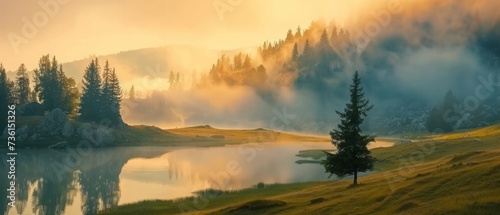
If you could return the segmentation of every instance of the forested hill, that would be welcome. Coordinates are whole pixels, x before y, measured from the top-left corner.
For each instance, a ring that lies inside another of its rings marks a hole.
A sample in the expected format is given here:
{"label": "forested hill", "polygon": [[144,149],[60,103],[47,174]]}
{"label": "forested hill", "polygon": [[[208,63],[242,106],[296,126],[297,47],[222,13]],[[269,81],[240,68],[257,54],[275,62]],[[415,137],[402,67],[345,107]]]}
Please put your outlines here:
{"label": "forested hill", "polygon": [[[272,116],[271,108],[286,106],[294,113],[300,113],[297,118],[287,125],[287,129],[323,132],[331,129],[327,126],[337,119],[333,110],[342,108],[347,96],[345,92],[353,72],[359,70],[368,96],[376,106],[365,125],[366,129],[386,134],[421,131],[449,131],[457,129],[478,127],[498,123],[500,119],[499,101],[500,89],[485,85],[487,96],[479,98],[475,95],[476,90],[485,80],[490,82],[499,77],[499,47],[500,25],[498,14],[489,10],[486,4],[475,4],[468,7],[457,6],[456,1],[441,1],[434,4],[407,4],[398,11],[392,11],[386,8],[374,9],[375,13],[364,15],[356,22],[338,26],[335,21],[314,21],[308,26],[294,27],[283,33],[283,39],[276,41],[264,41],[253,53],[222,54],[210,67],[182,85],[182,98],[190,98],[204,104],[214,104],[213,98],[204,94],[200,97],[198,90],[219,92],[217,88],[245,92],[236,98],[228,97],[228,104],[238,105],[242,96],[252,110],[233,108],[234,116],[244,122],[261,123],[267,126]],[[141,103],[151,106],[153,101],[161,100],[159,105],[169,110],[157,110],[165,121],[183,123],[207,121],[211,123],[235,123],[216,109],[221,105],[207,105],[201,108],[188,102],[178,101],[174,95],[154,94],[151,100]],[[134,117],[154,120],[146,114],[139,114]],[[169,89],[179,93],[179,87]],[[240,89],[251,89],[252,93]],[[178,83],[174,80],[168,83]]]}
{"label": "forested hill", "polygon": [[232,55],[239,52],[249,50],[249,48],[242,48],[231,50],[216,50],[197,46],[185,45],[169,45],[162,47],[154,47],[135,50],[123,51],[117,53],[99,56],[92,55],[86,58],[64,63],[63,68],[68,76],[77,78],[82,75],[85,68],[93,59],[97,58],[102,61],[107,60],[113,63],[118,71],[120,71],[120,75],[124,81],[125,86],[128,86],[127,81],[141,78],[145,76],[149,76],[157,78],[167,78],[170,71],[189,73],[196,71],[200,72],[204,69],[208,68],[217,58],[224,54],[228,55]]}
{"label": "forested hill", "polygon": [[[151,124],[164,127],[204,124],[226,127],[255,127],[324,133],[338,120],[334,110],[340,110],[346,102],[348,84],[355,70],[359,72],[367,96],[375,106],[364,125],[365,130],[382,134],[423,131],[446,132],[458,129],[480,127],[500,122],[499,58],[500,54],[500,15],[488,6],[494,0],[484,0],[471,3],[464,0],[444,0],[430,4],[425,2],[403,1],[401,8],[396,9],[389,7],[373,8],[364,14],[359,14],[356,20],[340,24],[333,20],[314,21],[308,26],[292,26],[278,41],[264,41],[255,47],[221,51],[182,45],[127,51],[105,56],[99,56],[100,60],[106,59],[115,67],[122,84],[124,121],[134,124]],[[78,83],[86,67],[94,56],[85,59],[63,64],[63,70]],[[271,125],[277,110],[285,113],[285,109],[294,116],[293,120],[286,120],[286,126],[275,128]]]}

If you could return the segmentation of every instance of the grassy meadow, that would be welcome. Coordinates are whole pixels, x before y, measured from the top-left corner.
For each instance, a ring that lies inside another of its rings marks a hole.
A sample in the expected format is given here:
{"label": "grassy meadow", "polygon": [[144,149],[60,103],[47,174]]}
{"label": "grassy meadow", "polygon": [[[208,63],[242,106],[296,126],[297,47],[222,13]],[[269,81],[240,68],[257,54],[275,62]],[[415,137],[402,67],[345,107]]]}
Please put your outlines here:
{"label": "grassy meadow", "polygon": [[[438,136],[430,136],[405,144],[401,144],[386,148],[376,148],[371,151],[377,159],[374,172],[366,176],[360,178],[360,185],[351,188],[351,179],[347,178],[328,182],[317,182],[267,185],[236,191],[210,191],[201,196],[172,200],[154,200],[125,205],[101,213],[110,215],[115,214],[177,214],[183,212],[187,214],[496,214],[500,209],[500,135],[497,125],[476,130]],[[317,151],[305,151],[300,157],[321,158]]]}

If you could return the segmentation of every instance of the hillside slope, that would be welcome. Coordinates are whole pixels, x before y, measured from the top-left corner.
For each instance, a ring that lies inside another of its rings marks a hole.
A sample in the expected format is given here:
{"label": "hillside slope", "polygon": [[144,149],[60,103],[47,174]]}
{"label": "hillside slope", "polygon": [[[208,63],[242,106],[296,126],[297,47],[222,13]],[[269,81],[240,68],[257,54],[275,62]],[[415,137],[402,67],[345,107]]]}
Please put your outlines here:
{"label": "hillside slope", "polygon": [[[140,212],[150,214],[177,214],[184,210],[188,214],[349,214],[496,214],[500,209],[500,146],[499,134],[483,136],[480,142],[468,139],[440,140],[429,140],[398,145],[387,148],[378,148],[371,151],[377,159],[374,173],[360,179],[361,185],[350,188],[351,179],[327,182],[272,185],[267,185],[262,188],[252,188],[234,192],[218,191],[208,192],[200,198],[188,198],[169,201],[147,201],[121,206],[101,214],[136,214]],[[208,202],[202,207],[196,203],[201,201]]]}

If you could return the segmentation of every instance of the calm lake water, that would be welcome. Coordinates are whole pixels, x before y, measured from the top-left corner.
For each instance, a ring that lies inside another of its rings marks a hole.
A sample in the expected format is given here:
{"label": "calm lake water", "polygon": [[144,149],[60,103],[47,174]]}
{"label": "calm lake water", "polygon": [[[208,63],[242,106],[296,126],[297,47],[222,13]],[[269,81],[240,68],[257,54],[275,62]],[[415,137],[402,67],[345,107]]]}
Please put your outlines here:
{"label": "calm lake water", "polygon": [[[327,178],[329,174],[324,173],[324,168],[317,164],[297,164],[296,161],[304,159],[296,156],[300,150],[332,148],[329,143],[299,143],[289,144],[276,143],[272,144],[248,144],[244,145],[204,148],[140,147],[135,147],[100,149],[67,149],[58,151],[45,149],[41,150],[18,150],[16,169],[16,207],[7,207],[8,198],[0,198],[0,214],[45,214],[49,215],[66,214],[72,215],[85,214],[95,214],[101,210],[143,200],[156,199],[171,199],[193,195],[194,191],[210,188],[229,190],[234,190],[251,187],[262,181],[266,184],[332,180]],[[8,182],[2,178],[0,182],[0,196],[7,196]],[[3,163],[0,167],[0,173],[7,173],[7,166]],[[5,151],[0,151],[1,160],[6,162]],[[381,146],[387,145],[381,142]]]}

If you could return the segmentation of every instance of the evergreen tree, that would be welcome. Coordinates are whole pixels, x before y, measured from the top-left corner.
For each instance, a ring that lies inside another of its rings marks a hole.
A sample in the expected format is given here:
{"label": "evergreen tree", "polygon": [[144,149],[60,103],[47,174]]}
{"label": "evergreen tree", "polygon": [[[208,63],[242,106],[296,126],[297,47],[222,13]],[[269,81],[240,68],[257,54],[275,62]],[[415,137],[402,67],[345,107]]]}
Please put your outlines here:
{"label": "evergreen tree", "polygon": [[30,100],[30,96],[29,77],[27,73],[27,70],[24,64],[21,64],[16,73],[17,77],[16,78],[16,84],[17,86],[16,90],[16,94],[18,105],[23,105],[29,102]]}
{"label": "evergreen tree", "polygon": [[97,122],[101,119],[101,107],[96,104],[101,104],[101,91],[102,83],[100,73],[100,68],[97,57],[96,59],[91,61],[91,63],[87,67],[85,71],[84,77],[82,81],[83,85],[83,88],[80,105],[80,119],[87,120]]}
{"label": "evergreen tree", "polygon": [[13,87],[13,83],[7,78],[7,75],[5,69],[1,63],[0,66],[0,114],[1,118],[0,123],[0,129],[4,129],[7,124],[8,105],[11,105],[13,101],[12,91]]}
{"label": "evergreen tree", "polygon": [[331,34],[330,40],[331,44],[335,46],[337,45],[338,33],[338,28],[334,25],[332,29]]}
{"label": "evergreen tree", "polygon": [[79,94],[78,89],[76,86],[76,81],[72,78],[68,78],[62,70],[62,65],[59,65],[57,60],[54,56],[50,62],[50,55],[45,55],[40,58],[39,64],[39,68],[34,71],[35,86],[34,90],[37,95],[39,100],[46,110],[51,110],[56,108],[60,108],[67,112],[72,113],[76,110]]}
{"label": "evergreen tree", "polygon": [[114,68],[111,71],[109,79],[110,93],[111,99],[110,108],[111,112],[110,113],[110,117],[112,121],[115,125],[119,125],[123,123],[120,112],[121,105],[120,105],[122,98],[122,92],[116,72]]}
{"label": "evergreen tree", "polygon": [[297,28],[295,35],[294,34],[295,39],[299,39],[302,35],[301,29],[300,26],[298,27]]}
{"label": "evergreen tree", "polygon": [[237,70],[241,69],[243,64],[242,54],[241,52],[239,53],[238,54],[234,56],[234,69]]}
{"label": "evergreen tree", "polygon": [[129,93],[129,99],[134,100],[136,98],[136,94],[135,90],[134,85],[132,85],[130,90]]}
{"label": "evergreen tree", "polygon": [[53,61],[51,65],[50,57],[49,55],[45,55],[40,58],[39,63],[39,68],[35,70],[35,90],[38,96],[38,99],[46,110],[51,110],[58,107],[60,105],[59,98],[61,91],[59,88],[57,81],[57,74],[56,69],[52,65],[57,63],[54,57]]}
{"label": "evergreen tree", "polygon": [[55,56],[53,56],[50,69],[49,76],[50,80],[49,83],[51,84],[52,88],[52,93],[50,96],[50,100],[52,100],[53,105],[54,106],[47,110],[64,107],[63,106],[63,95],[62,95],[64,91],[63,86],[63,81],[65,78],[64,73],[61,72],[63,71],[59,71],[59,65],[57,60]]}
{"label": "evergreen tree", "polygon": [[369,100],[365,99],[363,89],[361,86],[361,81],[357,71],[354,76],[352,85],[350,87],[350,103],[346,104],[344,112],[335,111],[339,115],[341,121],[338,125],[338,129],[334,129],[330,132],[331,142],[337,148],[337,152],[333,154],[325,152],[327,156],[326,160],[322,160],[322,164],[325,168],[326,172],[342,177],[346,175],[354,175],[353,185],[357,185],[358,172],[363,172],[373,169],[373,163],[375,159],[371,154],[367,147],[370,142],[374,141],[374,137],[369,135],[363,135],[360,126],[363,122],[365,117],[367,116],[367,112],[372,109],[373,105],[369,105]]}
{"label": "evergreen tree", "polygon": [[175,84],[175,75],[173,71],[171,71],[169,75],[169,89],[173,89]]}
{"label": "evergreen tree", "polygon": [[245,56],[244,64],[243,62],[243,67],[244,69],[248,69],[252,67],[251,62],[251,60],[248,54]]}
{"label": "evergreen tree", "polygon": [[101,101],[100,101],[102,108],[101,106],[102,115],[105,116],[111,116],[112,114],[113,100],[113,90],[111,84],[111,70],[109,66],[109,62],[106,60],[103,70],[102,81],[102,88]]}
{"label": "evergreen tree", "polygon": [[62,64],[61,64],[57,73],[58,84],[60,85],[61,91],[60,95],[62,104],[60,106],[61,109],[66,112],[71,114],[75,113],[78,106],[79,97],[80,97],[79,91],[77,85],[76,87],[76,82],[73,78],[67,77],[63,71],[62,66]]}
{"label": "evergreen tree", "polygon": [[289,29],[287,33],[287,35],[285,39],[285,43],[292,43],[294,40],[294,36],[291,29]]}
{"label": "evergreen tree", "polygon": [[454,94],[450,89],[445,95],[441,104],[432,108],[427,119],[426,123],[426,127],[429,132],[438,132],[436,133],[445,132],[450,132],[454,130],[454,127],[459,120],[461,119],[460,114],[455,112],[455,106],[459,104],[459,101]]}
{"label": "evergreen tree", "polygon": [[299,57],[298,49],[298,45],[299,44],[295,43],[292,51],[292,60],[293,62],[297,62],[297,61]]}
{"label": "evergreen tree", "polygon": [[307,39],[304,45],[303,51],[299,58],[299,68],[302,68],[307,66],[310,62],[313,56],[313,51],[309,41],[309,39]]}
{"label": "evergreen tree", "polygon": [[329,41],[328,34],[326,29],[324,29],[321,35],[320,40],[318,44],[320,50],[326,50],[331,49],[331,47],[329,43]]}
{"label": "evergreen tree", "polygon": [[176,75],[175,82],[177,84],[179,84],[181,79],[180,77],[180,73],[178,71]]}

